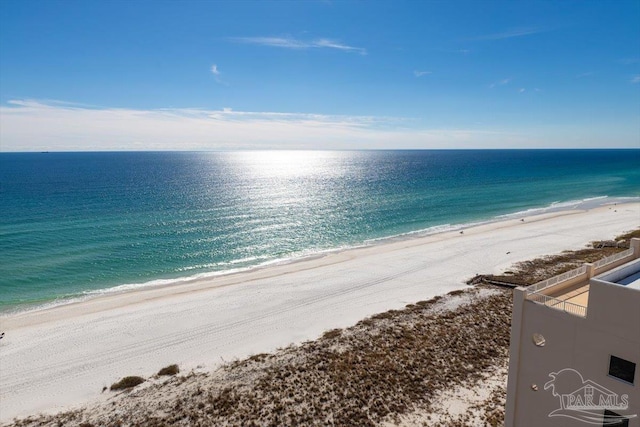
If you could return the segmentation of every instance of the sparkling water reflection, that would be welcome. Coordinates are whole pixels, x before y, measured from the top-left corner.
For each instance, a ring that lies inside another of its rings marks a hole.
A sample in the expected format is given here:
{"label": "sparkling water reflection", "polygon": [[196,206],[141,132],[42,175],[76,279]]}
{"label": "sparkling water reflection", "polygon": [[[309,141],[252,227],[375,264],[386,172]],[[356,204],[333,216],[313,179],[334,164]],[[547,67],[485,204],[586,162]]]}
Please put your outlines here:
{"label": "sparkling water reflection", "polygon": [[503,214],[544,206],[557,202],[597,196],[638,196],[640,192],[639,150],[542,151],[428,151],[338,152],[286,151],[202,153],[94,153],[0,154],[0,255],[0,294],[3,306],[46,301],[54,297],[112,286],[229,270],[363,243],[368,240],[421,230],[431,227],[488,219]]}

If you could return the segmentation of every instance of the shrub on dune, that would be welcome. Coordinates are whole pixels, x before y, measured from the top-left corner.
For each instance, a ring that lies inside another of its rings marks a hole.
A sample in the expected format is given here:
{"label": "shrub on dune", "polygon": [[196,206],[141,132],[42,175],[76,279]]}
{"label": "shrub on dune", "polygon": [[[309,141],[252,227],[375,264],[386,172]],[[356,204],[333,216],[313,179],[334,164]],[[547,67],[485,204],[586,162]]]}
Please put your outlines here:
{"label": "shrub on dune", "polygon": [[136,376],[128,376],[123,378],[119,381],[111,385],[110,390],[114,391],[115,390],[120,390],[132,388],[146,381],[142,377]]}
{"label": "shrub on dune", "polygon": [[177,364],[172,364],[161,369],[157,374],[159,376],[177,375],[180,371],[179,368]]}

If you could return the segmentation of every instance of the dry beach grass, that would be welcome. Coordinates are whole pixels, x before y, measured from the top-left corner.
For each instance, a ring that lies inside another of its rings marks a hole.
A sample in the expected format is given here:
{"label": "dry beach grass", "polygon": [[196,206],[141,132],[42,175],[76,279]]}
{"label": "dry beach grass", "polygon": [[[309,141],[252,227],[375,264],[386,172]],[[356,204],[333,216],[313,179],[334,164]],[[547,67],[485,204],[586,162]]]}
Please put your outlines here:
{"label": "dry beach grass", "polygon": [[[260,354],[227,364],[212,372],[195,371],[173,376],[154,376],[131,390],[105,393],[105,399],[88,407],[51,416],[32,417],[14,422],[16,426],[269,426],[302,426],[451,425],[455,426],[482,425],[496,426],[503,424],[511,310],[511,291],[482,284],[485,279],[529,284],[569,269],[583,262],[598,259],[624,247],[602,247],[596,241],[595,248],[563,253],[517,264],[502,276],[479,276],[473,279],[476,286],[372,316],[349,328],[330,330],[316,340],[285,348],[270,354]],[[627,240],[633,236],[640,236],[640,229],[615,240]]]}
{"label": "dry beach grass", "polygon": [[233,426],[330,425],[372,426],[391,416],[408,412],[417,407],[428,407],[431,396],[450,387],[479,381],[484,373],[507,355],[510,296],[507,291],[475,288],[411,305],[403,310],[386,312],[364,320],[351,328],[330,331],[317,340],[269,354],[256,355],[247,359],[231,363],[212,373],[191,373],[185,376],[156,381],[151,385],[115,396],[106,403],[79,411],[67,412],[56,416],[25,420],[15,425],[72,425],[139,426],[184,425],[200,426],[223,425]]}

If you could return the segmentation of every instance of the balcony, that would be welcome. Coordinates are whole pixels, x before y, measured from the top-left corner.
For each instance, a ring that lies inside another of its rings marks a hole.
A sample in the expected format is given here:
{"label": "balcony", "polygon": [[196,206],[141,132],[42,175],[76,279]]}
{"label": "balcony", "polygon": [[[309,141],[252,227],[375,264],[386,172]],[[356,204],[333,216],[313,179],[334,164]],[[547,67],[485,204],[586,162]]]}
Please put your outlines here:
{"label": "balcony", "polygon": [[592,264],[586,264],[578,268],[530,286],[526,288],[526,299],[576,316],[586,317],[589,298],[589,283],[591,278],[608,271],[637,257],[640,253],[635,254],[633,247],[624,251],[602,259]]}

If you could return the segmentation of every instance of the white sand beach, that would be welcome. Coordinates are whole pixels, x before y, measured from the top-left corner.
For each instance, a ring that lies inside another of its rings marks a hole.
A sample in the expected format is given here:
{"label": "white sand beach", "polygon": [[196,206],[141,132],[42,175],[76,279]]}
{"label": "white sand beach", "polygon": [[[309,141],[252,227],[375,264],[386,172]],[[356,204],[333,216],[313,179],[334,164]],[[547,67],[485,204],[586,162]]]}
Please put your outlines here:
{"label": "white sand beach", "polygon": [[164,366],[176,363],[184,370],[197,367],[212,368],[224,362],[315,338],[328,329],[350,326],[367,316],[465,287],[464,281],[478,273],[500,273],[516,262],[569,249],[579,249],[593,240],[607,239],[640,226],[640,202],[595,208],[588,211],[570,210],[488,224],[453,232],[384,243],[369,247],[349,250],[312,259],[170,286],[109,295],[49,309],[0,317],[0,330],[7,334],[0,342],[0,422],[10,421],[13,417],[61,410],[102,398],[101,390],[126,375],[150,376]]}

